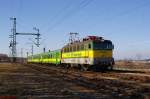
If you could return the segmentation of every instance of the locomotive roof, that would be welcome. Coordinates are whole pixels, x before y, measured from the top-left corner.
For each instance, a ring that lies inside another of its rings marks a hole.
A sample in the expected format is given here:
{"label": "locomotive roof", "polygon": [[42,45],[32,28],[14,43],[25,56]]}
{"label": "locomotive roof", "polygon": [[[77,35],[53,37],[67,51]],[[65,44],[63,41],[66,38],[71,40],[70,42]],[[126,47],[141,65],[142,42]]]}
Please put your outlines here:
{"label": "locomotive roof", "polygon": [[83,44],[85,44],[91,42],[103,42],[112,43],[111,40],[107,40],[101,39],[103,40],[87,40],[83,41],[85,40],[80,41],[76,41],[71,43],[69,43],[62,48],[66,47],[76,45],[80,44],[78,45]]}

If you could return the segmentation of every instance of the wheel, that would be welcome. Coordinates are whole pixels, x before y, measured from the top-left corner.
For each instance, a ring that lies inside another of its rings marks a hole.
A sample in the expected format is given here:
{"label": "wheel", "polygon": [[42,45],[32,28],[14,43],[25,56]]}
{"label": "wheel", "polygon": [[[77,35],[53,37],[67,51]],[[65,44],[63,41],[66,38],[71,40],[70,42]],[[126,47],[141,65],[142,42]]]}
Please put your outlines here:
{"label": "wheel", "polygon": [[87,71],[88,70],[88,66],[84,65],[81,65],[80,70],[83,71]]}
{"label": "wheel", "polygon": [[109,66],[111,71],[112,69],[113,71],[113,66]]}
{"label": "wheel", "polygon": [[66,67],[68,69],[71,67],[70,64],[67,64]]}

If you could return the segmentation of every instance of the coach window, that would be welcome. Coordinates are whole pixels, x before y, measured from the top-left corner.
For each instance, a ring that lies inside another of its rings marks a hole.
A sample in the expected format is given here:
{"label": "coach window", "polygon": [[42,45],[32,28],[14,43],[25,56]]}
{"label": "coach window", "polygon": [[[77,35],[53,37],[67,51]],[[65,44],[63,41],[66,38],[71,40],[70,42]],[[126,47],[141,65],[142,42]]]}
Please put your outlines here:
{"label": "coach window", "polygon": [[66,48],[66,52],[69,52],[69,48],[67,46]]}
{"label": "coach window", "polygon": [[43,58],[47,58],[46,57],[45,53],[43,56],[42,54]]}
{"label": "coach window", "polygon": [[71,52],[73,52],[73,46],[71,46]]}
{"label": "coach window", "polygon": [[70,46],[68,46],[68,52],[70,52]]}
{"label": "coach window", "polygon": [[52,54],[52,58],[54,58],[54,54]]}
{"label": "coach window", "polygon": [[66,52],[68,52],[68,47],[66,47]]}
{"label": "coach window", "polygon": [[68,48],[64,48],[64,52],[68,52],[66,51],[67,49]]}
{"label": "coach window", "polygon": [[72,52],[74,50],[72,45],[71,47],[72,51],[71,49]]}
{"label": "coach window", "polygon": [[69,52],[72,52],[72,46],[70,46],[70,48]]}
{"label": "coach window", "polygon": [[72,46],[72,51],[74,51],[74,46]]}
{"label": "coach window", "polygon": [[68,53],[70,49],[68,45],[67,50]]}
{"label": "coach window", "polygon": [[67,52],[67,48],[65,46],[64,51],[65,52]]}
{"label": "coach window", "polygon": [[67,45],[66,52],[69,52],[69,47]]}

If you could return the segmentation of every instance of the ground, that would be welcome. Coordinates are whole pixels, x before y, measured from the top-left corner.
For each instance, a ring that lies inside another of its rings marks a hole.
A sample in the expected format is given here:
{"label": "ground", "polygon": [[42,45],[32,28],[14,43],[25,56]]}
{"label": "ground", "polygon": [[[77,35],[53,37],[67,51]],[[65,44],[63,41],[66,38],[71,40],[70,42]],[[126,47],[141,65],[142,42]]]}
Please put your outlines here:
{"label": "ground", "polygon": [[102,71],[98,72],[90,71],[86,71],[82,72],[78,70],[74,69],[70,69],[68,70],[61,67],[57,67],[48,65],[34,64],[4,63],[0,63],[0,96],[15,96],[19,99],[51,99],[55,98],[60,99],[60,98],[77,99],[83,98],[84,99],[135,99],[149,99],[150,97],[150,68],[146,67],[146,71],[145,68],[141,68],[141,64],[139,65],[140,69],[128,68],[127,67],[128,70],[123,69],[123,65],[122,68],[118,69],[119,64],[115,65],[116,70],[110,71]]}

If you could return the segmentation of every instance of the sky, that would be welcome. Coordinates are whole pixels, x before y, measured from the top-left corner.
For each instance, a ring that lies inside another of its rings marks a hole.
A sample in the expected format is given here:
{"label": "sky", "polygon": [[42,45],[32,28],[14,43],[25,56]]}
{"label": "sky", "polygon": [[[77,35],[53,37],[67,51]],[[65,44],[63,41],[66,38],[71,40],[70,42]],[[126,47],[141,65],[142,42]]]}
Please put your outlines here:
{"label": "sky", "polygon": [[[142,58],[140,59],[150,58],[150,0],[0,0],[0,53],[5,53],[9,55],[10,53],[9,44],[10,40],[9,36],[11,33],[11,29],[13,24],[10,18],[15,16],[17,20],[17,32],[22,33],[36,33],[33,27],[39,28],[41,35],[40,43],[41,43],[39,48],[34,45],[34,54],[39,53],[43,51],[42,49],[45,47],[47,51],[49,50],[54,50],[59,49],[65,45],[68,41],[70,32],[75,32],[79,33],[79,37],[82,38],[91,35],[101,36],[112,41],[115,47],[114,50],[114,59],[133,59]],[[20,56],[21,54],[21,48],[25,57],[27,52],[31,53],[31,46],[33,45],[33,41],[35,41],[35,36],[25,36],[17,35],[17,55]]]}

